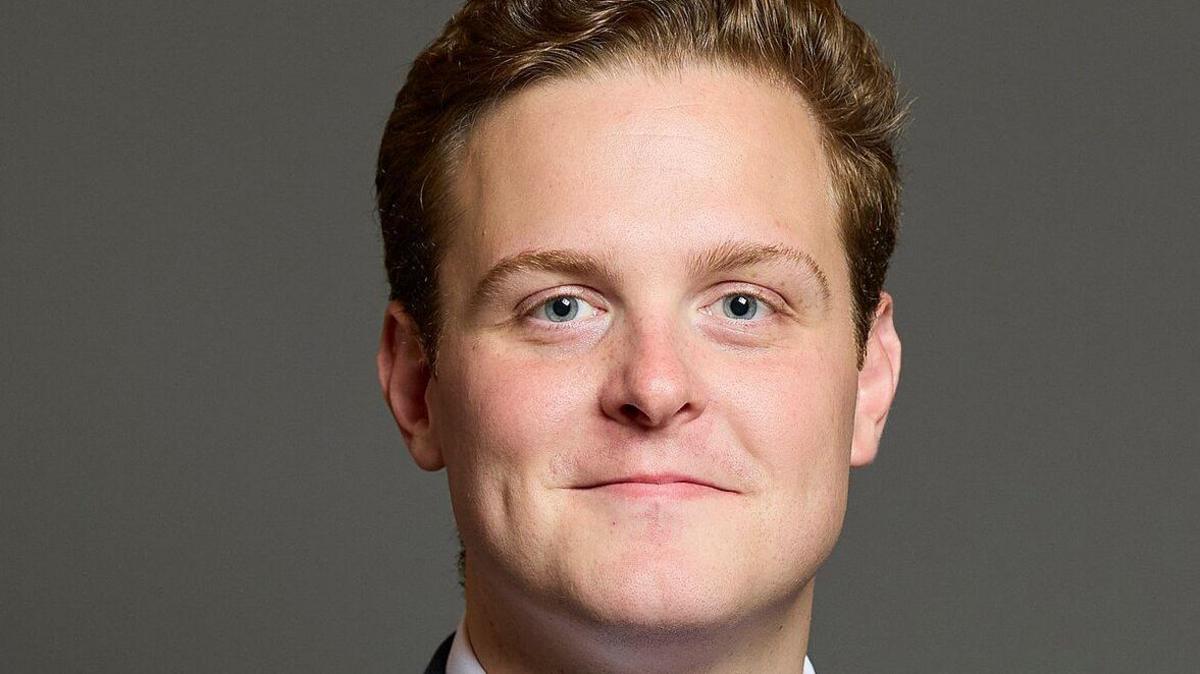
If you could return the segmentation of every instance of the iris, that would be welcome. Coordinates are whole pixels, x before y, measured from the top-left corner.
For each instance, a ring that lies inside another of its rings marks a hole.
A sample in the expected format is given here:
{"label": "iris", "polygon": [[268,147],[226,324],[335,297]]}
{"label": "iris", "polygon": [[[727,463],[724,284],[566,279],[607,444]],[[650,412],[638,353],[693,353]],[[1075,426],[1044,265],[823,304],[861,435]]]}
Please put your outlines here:
{"label": "iris", "polygon": [[564,322],[572,319],[578,314],[579,306],[577,297],[563,296],[554,299],[546,303],[546,317],[553,322]]}
{"label": "iris", "polygon": [[751,296],[740,294],[733,294],[726,297],[722,303],[726,317],[742,319],[751,318],[758,312],[757,299]]}

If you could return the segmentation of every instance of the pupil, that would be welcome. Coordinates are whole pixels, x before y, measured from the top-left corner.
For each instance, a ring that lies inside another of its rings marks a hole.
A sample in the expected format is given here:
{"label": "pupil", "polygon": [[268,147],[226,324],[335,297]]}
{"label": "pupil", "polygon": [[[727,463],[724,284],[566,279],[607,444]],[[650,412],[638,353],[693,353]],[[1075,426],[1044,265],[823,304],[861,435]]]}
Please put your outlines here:
{"label": "pupil", "polygon": [[733,315],[737,317],[744,317],[752,311],[752,305],[753,299],[742,295],[738,295],[731,299],[730,304],[730,308]]}
{"label": "pupil", "polygon": [[566,318],[572,313],[573,305],[570,298],[562,297],[553,301],[551,305],[551,309],[555,317],[560,318]]}

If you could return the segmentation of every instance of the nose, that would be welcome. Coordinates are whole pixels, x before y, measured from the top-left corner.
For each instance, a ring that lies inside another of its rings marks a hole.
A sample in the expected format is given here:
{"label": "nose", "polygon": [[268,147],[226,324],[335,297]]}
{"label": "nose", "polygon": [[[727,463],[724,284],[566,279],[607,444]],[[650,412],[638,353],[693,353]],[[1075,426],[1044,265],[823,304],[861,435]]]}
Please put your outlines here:
{"label": "nose", "polygon": [[662,427],[685,422],[700,415],[705,405],[695,368],[697,364],[689,354],[686,340],[675,334],[671,327],[658,322],[631,327],[626,338],[613,345],[612,368],[601,393],[601,406],[607,416],[624,424],[649,428]]}

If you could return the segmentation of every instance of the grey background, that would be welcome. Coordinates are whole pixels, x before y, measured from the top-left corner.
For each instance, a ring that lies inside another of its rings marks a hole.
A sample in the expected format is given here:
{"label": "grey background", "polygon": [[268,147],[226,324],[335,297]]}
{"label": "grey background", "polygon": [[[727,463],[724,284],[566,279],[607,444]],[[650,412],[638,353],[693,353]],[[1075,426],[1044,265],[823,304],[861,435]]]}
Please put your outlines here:
{"label": "grey background", "polygon": [[[382,126],[409,61],[451,13],[450,0],[359,3],[21,3],[0,13],[0,672],[418,672],[462,611],[454,564],[456,543],[442,474],[423,474],[412,465],[378,393],[373,361],[386,290],[372,205],[373,162]],[[1200,537],[1197,301],[1200,6],[1194,2],[941,2],[846,0],[847,9],[879,39],[916,104],[904,151],[906,195],[903,237],[889,278],[905,348],[901,388],[877,465],[855,474],[844,535],[818,582],[811,654],[820,672],[1193,672],[1200,661]]]}

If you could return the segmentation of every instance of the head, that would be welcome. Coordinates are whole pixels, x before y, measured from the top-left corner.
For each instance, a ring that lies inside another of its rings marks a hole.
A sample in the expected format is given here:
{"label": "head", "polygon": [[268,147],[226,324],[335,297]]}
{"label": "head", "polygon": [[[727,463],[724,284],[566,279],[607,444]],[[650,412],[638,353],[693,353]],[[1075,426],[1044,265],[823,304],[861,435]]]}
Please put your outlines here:
{"label": "head", "polygon": [[467,560],[468,603],[476,590],[535,614],[569,616],[583,624],[675,630],[737,619],[802,600],[840,531],[850,467],[872,461],[898,380],[900,348],[883,282],[896,235],[900,195],[893,144],[901,116],[892,75],[863,31],[828,0],[486,0],[469,2],[414,64],[387,125],[379,158],[377,191],[391,293],[379,358],[381,385],[415,461],[426,470],[445,468]]}

